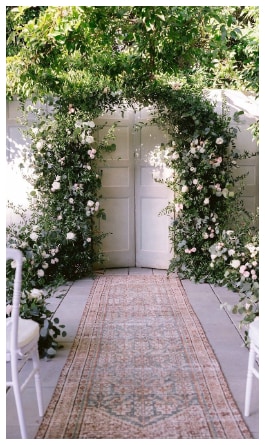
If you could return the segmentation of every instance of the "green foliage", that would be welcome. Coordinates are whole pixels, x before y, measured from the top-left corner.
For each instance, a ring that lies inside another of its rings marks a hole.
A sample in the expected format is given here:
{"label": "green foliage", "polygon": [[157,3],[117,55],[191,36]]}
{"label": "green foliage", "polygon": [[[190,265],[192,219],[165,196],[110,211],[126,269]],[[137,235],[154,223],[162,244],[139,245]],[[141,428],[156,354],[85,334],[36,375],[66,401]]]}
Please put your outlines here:
{"label": "green foliage", "polygon": [[246,325],[254,321],[255,317],[259,315],[259,244],[258,235],[255,231],[245,232],[237,228],[237,230],[223,231],[218,242],[214,244],[210,247],[212,275],[215,277],[215,283],[226,286],[233,291],[239,293],[239,302],[232,307],[232,312],[242,314],[242,319],[241,324]]}
{"label": "green foliage", "polygon": [[193,77],[206,86],[229,87],[245,87],[256,92],[258,87],[258,34],[259,12],[258,7],[182,6],[51,6],[47,7],[10,7],[7,12],[7,56],[7,93],[11,96],[16,95],[21,98],[31,97],[36,94],[39,98],[48,93],[57,96],[67,92],[77,80],[85,93],[91,86],[91,78],[105,80],[112,79],[112,91],[124,89],[124,85],[146,85],[157,76],[166,75]]}
{"label": "green foliage", "polygon": [[[24,152],[24,172],[33,189],[31,197],[31,218],[25,226],[8,228],[8,242],[24,250],[26,261],[25,269],[29,288],[44,286],[59,276],[72,279],[92,273],[94,263],[101,262],[100,244],[104,234],[99,231],[100,218],[105,218],[104,210],[99,207],[101,180],[96,161],[102,159],[102,151],[115,148],[111,140],[99,141],[94,120],[101,112],[128,105],[152,106],[156,109],[152,121],[167,130],[171,139],[169,145],[154,153],[154,163],[162,152],[163,163],[171,172],[164,181],[175,192],[175,198],[165,211],[175,217],[170,233],[174,254],[169,271],[177,270],[180,276],[197,280],[214,282],[223,278],[223,268],[214,271],[210,266],[209,249],[229,227],[229,218],[235,210],[242,214],[235,186],[241,178],[235,178],[234,173],[239,157],[234,144],[236,133],[225,113],[221,117],[215,113],[213,107],[201,91],[208,87],[242,87],[258,93],[258,7],[116,6],[51,6],[33,10],[29,7],[13,7],[8,11],[7,94],[11,98],[15,95],[24,102],[27,97],[35,103],[39,100],[46,107],[37,107],[27,135],[30,141]],[[43,267],[43,253],[47,266]],[[57,97],[54,104],[50,97]]]}
{"label": "green foliage", "polygon": [[[52,285],[48,285],[45,287],[45,291],[33,287],[35,283],[33,276],[29,274],[29,270],[30,266],[25,255],[25,258],[23,272],[22,292],[20,306],[20,317],[27,319],[31,319],[37,322],[40,327],[40,336],[38,344],[39,354],[41,358],[51,358],[56,354],[56,350],[60,347],[56,339],[60,335],[64,338],[66,335],[65,326],[59,323],[59,319],[53,317],[53,312],[49,310],[48,306],[49,304],[48,300],[53,294],[55,289]],[[12,303],[15,262],[8,262],[6,270],[7,282],[6,290],[7,294],[6,298],[7,316],[10,316],[12,309]],[[40,286],[40,282],[36,280],[36,284]],[[57,295],[57,299],[61,297],[61,295]],[[30,252],[28,249],[26,256]],[[30,260],[33,260],[32,255]],[[57,286],[59,283],[57,280]]]}
{"label": "green foliage", "polygon": [[[88,112],[79,111],[70,104],[67,108],[60,108],[56,111],[46,113],[45,109],[30,107],[31,116],[36,111],[36,119],[32,124],[28,123],[26,134],[31,143],[23,149],[22,155],[24,160],[20,165],[28,181],[32,186],[30,209],[32,213],[30,223],[13,230],[18,230],[20,238],[24,235],[26,244],[32,246],[36,243],[36,250],[45,254],[50,259],[47,271],[41,268],[44,277],[49,273],[49,279],[59,274],[67,279],[71,279],[93,274],[93,264],[102,262],[102,256],[100,249],[102,239],[105,235],[99,231],[99,220],[105,217],[104,210],[100,208],[99,199],[99,190],[101,186],[101,177],[97,163],[102,157],[102,152],[115,149],[115,145],[110,143],[108,134],[104,140],[96,142],[97,129]],[[55,254],[50,260],[51,252]],[[31,222],[35,222],[34,229]]]}

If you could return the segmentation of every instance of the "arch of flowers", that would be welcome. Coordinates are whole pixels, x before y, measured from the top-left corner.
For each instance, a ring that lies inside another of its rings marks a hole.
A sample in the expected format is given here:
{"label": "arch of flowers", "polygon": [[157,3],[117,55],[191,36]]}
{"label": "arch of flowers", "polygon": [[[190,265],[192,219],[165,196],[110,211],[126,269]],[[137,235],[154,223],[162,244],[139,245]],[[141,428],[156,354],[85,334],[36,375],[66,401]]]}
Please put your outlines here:
{"label": "arch of flowers", "polygon": [[[114,91],[107,85],[82,99],[76,94],[53,101],[46,99],[45,106],[31,106],[25,113],[26,136],[32,141],[24,148],[21,166],[33,188],[30,197],[31,218],[18,225],[8,227],[8,244],[22,249],[26,259],[24,266],[24,294],[31,298],[32,290],[47,288],[59,278],[66,280],[93,274],[93,268],[104,261],[101,250],[101,241],[106,234],[100,232],[98,221],[107,217],[100,204],[101,177],[96,163],[103,158],[104,151],[115,151],[115,140],[112,132],[103,140],[98,140],[96,118],[102,113],[118,107],[124,109],[137,103],[139,107],[152,106],[154,110],[153,123],[166,130],[169,135],[169,143],[158,150],[154,149],[154,163],[164,163],[172,172],[165,182],[174,192],[174,200],[163,211],[175,216],[169,231],[173,252],[169,272],[177,271],[181,278],[229,285],[232,289],[241,291],[241,300],[235,309],[243,312],[245,321],[249,322],[257,314],[258,290],[258,241],[249,224],[243,224],[244,214],[240,201],[240,191],[236,184],[239,180],[234,173],[240,156],[235,145],[236,131],[231,125],[230,119],[225,112],[221,115],[217,114],[206,95],[187,84],[152,82],[143,89],[135,90],[128,88],[123,91]],[[35,114],[35,119],[30,124],[27,120],[27,112]]]}

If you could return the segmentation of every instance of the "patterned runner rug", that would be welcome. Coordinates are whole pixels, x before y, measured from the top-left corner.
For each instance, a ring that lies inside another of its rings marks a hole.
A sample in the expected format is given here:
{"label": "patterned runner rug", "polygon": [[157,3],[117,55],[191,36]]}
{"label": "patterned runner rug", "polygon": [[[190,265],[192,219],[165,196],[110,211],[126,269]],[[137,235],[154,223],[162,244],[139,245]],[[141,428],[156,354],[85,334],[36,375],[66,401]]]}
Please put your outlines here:
{"label": "patterned runner rug", "polygon": [[89,297],[69,356],[61,374],[53,396],[36,436],[37,439],[72,439],[76,438],[131,439],[147,438],[204,439],[212,438],[241,439],[252,437],[234,401],[214,353],[179,281],[176,277],[167,277],[163,275],[146,275],[110,276],[106,275],[96,279]]}

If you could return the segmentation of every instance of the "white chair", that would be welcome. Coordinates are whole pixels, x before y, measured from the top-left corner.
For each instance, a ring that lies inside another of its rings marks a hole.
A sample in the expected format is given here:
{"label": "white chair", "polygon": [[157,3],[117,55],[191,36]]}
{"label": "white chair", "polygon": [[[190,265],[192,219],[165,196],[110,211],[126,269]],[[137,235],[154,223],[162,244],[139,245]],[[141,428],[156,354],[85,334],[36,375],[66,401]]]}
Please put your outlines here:
{"label": "white chair", "polygon": [[[23,319],[19,317],[19,310],[21,294],[23,256],[21,251],[17,249],[6,248],[6,261],[10,260],[15,261],[15,273],[11,316],[7,318],[6,335],[6,361],[10,363],[11,381],[6,382],[7,387],[13,387],[14,394],[20,429],[22,439],[27,438],[25,420],[21,395],[22,391],[34,375],[39,415],[43,417],[43,408],[42,391],[39,370],[39,355],[38,351],[39,329],[39,324],[31,319]],[[21,374],[19,374],[24,366],[23,375],[29,364],[24,367],[26,362],[32,358],[32,368],[30,365],[30,370],[25,377],[21,378]]]}
{"label": "white chair", "polygon": [[252,387],[253,376],[259,379],[259,372],[256,365],[256,360],[259,356],[259,317],[256,317],[254,321],[249,325],[249,335],[250,345],[248,365],[247,376],[246,386],[245,401],[245,410],[244,412],[245,416],[249,416],[250,412],[250,403],[251,399]]}

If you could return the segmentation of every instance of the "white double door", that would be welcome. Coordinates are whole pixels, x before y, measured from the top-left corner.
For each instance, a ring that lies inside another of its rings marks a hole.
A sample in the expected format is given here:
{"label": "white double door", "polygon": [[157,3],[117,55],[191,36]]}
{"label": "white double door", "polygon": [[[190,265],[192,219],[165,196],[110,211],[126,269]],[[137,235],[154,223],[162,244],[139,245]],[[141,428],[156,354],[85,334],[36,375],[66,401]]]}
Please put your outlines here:
{"label": "white double door", "polygon": [[[111,126],[116,122],[115,135],[116,152],[106,154],[105,161],[101,166],[102,177],[101,204],[106,213],[106,220],[100,222],[100,230],[109,235],[103,240],[103,251],[106,257],[105,267],[147,267],[161,269],[167,269],[172,254],[169,237],[169,228],[170,220],[168,216],[159,214],[173,198],[173,193],[164,185],[155,181],[153,177],[153,168],[149,162],[149,153],[162,143],[167,141],[167,136],[159,128],[149,124],[151,116],[150,111],[146,109],[136,112],[130,109],[123,115],[118,111],[112,114],[107,114],[98,119],[98,123],[105,124],[103,129],[99,131],[99,140],[103,137]],[[145,124],[138,127],[139,122]]]}

